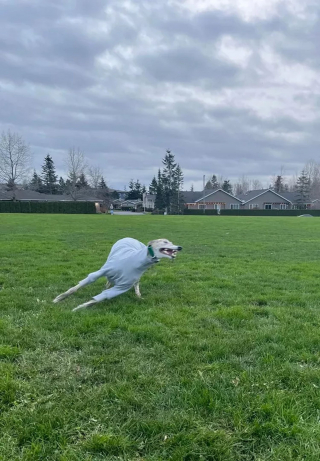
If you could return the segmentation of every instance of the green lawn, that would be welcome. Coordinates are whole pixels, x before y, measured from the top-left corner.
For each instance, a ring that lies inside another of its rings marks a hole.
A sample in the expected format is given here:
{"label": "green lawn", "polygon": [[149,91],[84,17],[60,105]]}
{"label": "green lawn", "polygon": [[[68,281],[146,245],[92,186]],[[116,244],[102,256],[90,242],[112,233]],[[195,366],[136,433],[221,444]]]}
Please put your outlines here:
{"label": "green lawn", "polygon": [[[0,459],[4,461],[26,460],[85,461],[111,460],[262,461],[320,461],[320,300],[320,219],[289,218],[132,216],[1,214],[0,220]],[[164,259],[144,275],[140,285],[143,299],[137,299],[132,291],[90,309],[74,313],[70,310],[101,291],[105,281],[86,287],[61,304],[52,305],[52,299],[101,266],[105,261],[112,243],[127,235],[143,241],[164,237],[184,247],[174,263]]]}

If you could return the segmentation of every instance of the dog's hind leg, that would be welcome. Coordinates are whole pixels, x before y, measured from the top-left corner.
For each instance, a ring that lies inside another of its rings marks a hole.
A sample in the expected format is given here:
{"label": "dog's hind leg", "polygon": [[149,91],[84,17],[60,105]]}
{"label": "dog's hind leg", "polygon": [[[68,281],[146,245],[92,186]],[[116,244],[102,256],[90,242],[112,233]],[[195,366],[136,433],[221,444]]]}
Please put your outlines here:
{"label": "dog's hind leg", "polygon": [[79,284],[75,286],[66,291],[66,292],[59,295],[53,300],[53,303],[57,303],[68,297],[77,291],[81,288],[81,284],[80,286]]}
{"label": "dog's hind leg", "polygon": [[94,282],[99,278],[104,275],[104,271],[100,269],[100,270],[89,274],[87,278],[86,278],[80,282],[75,286],[71,288],[67,291],[66,292],[59,295],[53,300],[53,303],[57,303],[68,297],[77,291],[82,287],[92,283]]}
{"label": "dog's hind leg", "polygon": [[124,285],[122,286],[113,286],[113,287],[106,290],[105,290],[98,295],[94,296],[91,300],[86,303],[80,305],[73,309],[73,311],[76,311],[85,308],[89,307],[95,304],[103,301],[109,299],[113,298],[129,290],[132,286],[130,285],[126,286]]}
{"label": "dog's hind leg", "polygon": [[135,292],[138,298],[141,298],[142,297],[140,292],[139,281],[135,283],[134,286]]}
{"label": "dog's hind leg", "polygon": [[74,312],[84,308],[90,307],[98,302],[93,299],[85,303],[78,306],[72,310]]}

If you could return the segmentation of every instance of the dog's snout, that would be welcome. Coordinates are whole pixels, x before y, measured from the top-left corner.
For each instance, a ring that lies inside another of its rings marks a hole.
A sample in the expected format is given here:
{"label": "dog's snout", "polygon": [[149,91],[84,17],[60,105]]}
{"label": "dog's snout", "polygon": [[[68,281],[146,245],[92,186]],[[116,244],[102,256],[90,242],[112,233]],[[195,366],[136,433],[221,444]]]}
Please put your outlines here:
{"label": "dog's snout", "polygon": [[178,251],[181,251],[182,249],[181,245],[180,247],[179,245],[177,248]]}

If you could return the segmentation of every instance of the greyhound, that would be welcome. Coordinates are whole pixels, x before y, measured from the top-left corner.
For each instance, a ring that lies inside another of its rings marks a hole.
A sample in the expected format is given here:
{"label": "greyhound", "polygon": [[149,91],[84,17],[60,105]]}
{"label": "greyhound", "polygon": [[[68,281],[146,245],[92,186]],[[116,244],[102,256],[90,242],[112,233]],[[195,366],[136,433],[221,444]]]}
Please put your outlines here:
{"label": "greyhound", "polygon": [[133,286],[136,294],[140,299],[141,295],[139,285],[140,278],[147,269],[156,263],[162,258],[168,258],[172,260],[176,258],[177,252],[182,250],[182,246],[177,246],[166,239],[159,239],[150,241],[147,246],[135,239],[131,238],[123,238],[115,243],[112,248],[105,264],[97,271],[89,274],[86,278],[70,289],[56,297],[52,302],[57,303],[68,297],[83,287],[94,282],[101,277],[105,276],[107,280],[106,289],[99,294],[95,296],[89,301],[74,308],[74,311],[89,307],[106,299],[110,299],[126,292]]}

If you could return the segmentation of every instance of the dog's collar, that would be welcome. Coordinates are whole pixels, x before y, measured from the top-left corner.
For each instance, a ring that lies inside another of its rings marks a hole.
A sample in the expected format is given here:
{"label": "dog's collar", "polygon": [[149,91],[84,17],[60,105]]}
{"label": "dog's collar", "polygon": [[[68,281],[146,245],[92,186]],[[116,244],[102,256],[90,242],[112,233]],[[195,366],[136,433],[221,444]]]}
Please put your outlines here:
{"label": "dog's collar", "polygon": [[153,249],[151,245],[148,245],[148,253],[151,257],[151,259],[155,262],[159,262],[159,260],[155,255]]}

